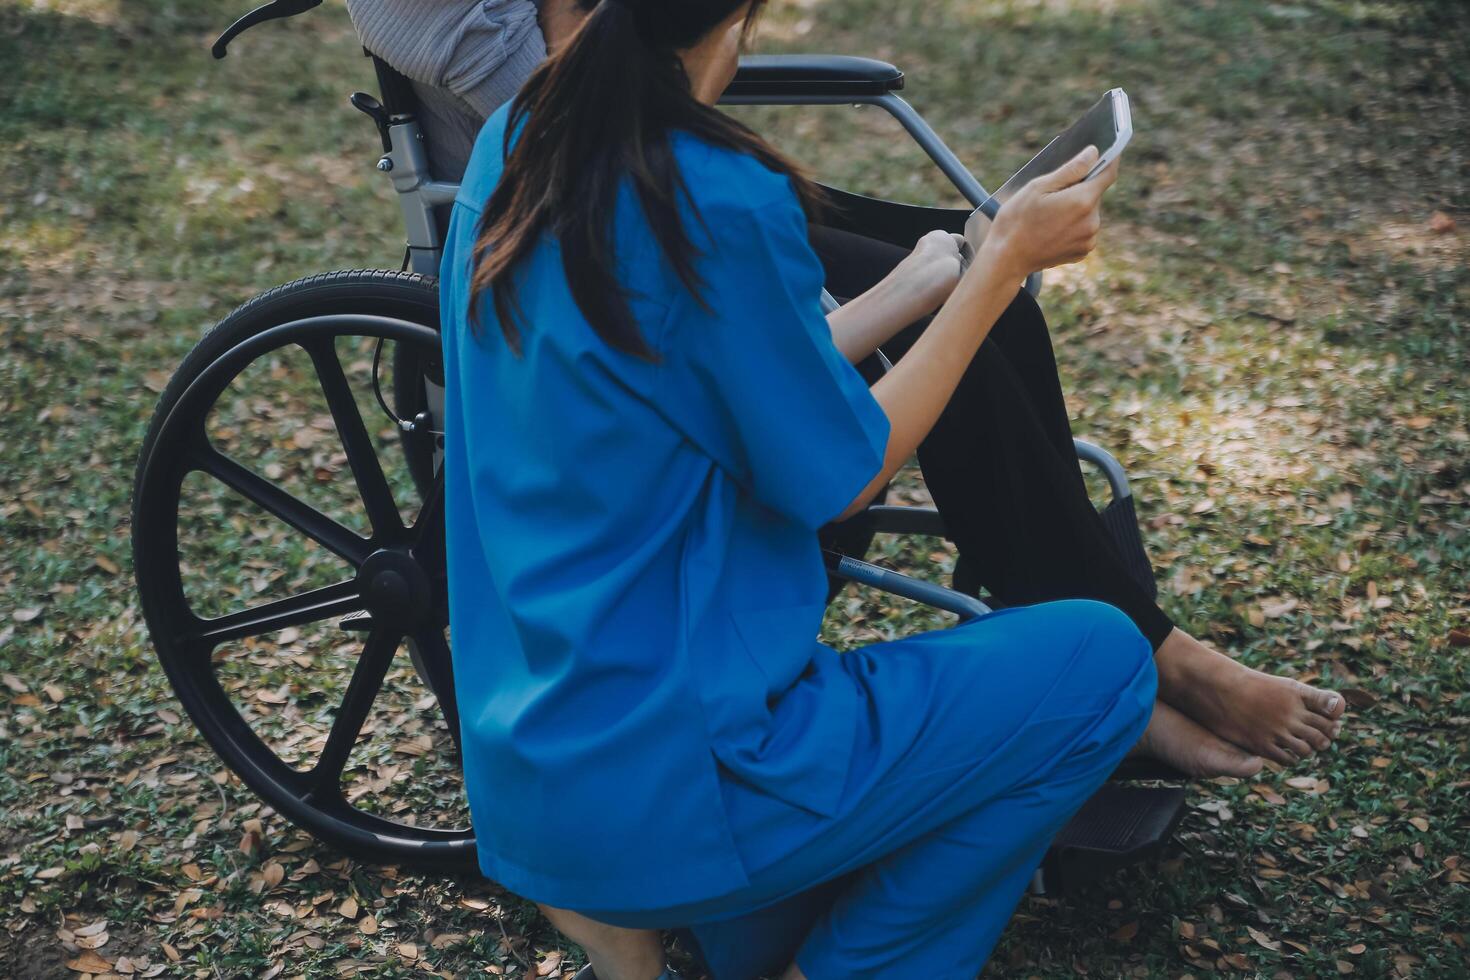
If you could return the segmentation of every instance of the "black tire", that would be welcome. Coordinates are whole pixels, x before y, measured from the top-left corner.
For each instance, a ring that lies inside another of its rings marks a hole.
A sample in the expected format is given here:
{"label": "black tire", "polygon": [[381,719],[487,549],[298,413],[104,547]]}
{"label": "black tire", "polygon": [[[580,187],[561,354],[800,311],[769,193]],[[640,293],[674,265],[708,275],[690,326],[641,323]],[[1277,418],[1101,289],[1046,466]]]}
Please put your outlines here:
{"label": "black tire", "polygon": [[[436,484],[411,524],[401,519],[362,414],[348,386],[336,344],[338,337],[381,337],[418,352],[415,362],[432,371],[438,360],[438,299],[436,281],[413,273],[361,270],[319,274],[274,289],[245,303],[210,330],[190,353],[163,392],[143,442],[134,486],[132,541],[139,600],[161,664],[190,718],[227,766],[278,812],[323,841],[363,860],[443,871],[470,871],[476,867],[475,837],[471,827],[444,828],[404,823],[354,807],[342,793],[343,769],[397,651],[407,644],[428,664],[425,680],[449,696],[438,703],[450,735],[459,738],[446,636],[447,606],[443,567],[442,484]],[[210,442],[205,417],[242,370],[261,356],[293,346],[309,353],[371,528],[366,536],[348,529],[235,461]],[[208,619],[195,614],[182,581],[179,524],[184,478],[196,470],[209,475],[339,556],[353,573],[350,580]],[[216,678],[212,653],[218,645],[328,619],[364,629],[367,637],[316,764],[306,773],[281,759],[252,729]]]}

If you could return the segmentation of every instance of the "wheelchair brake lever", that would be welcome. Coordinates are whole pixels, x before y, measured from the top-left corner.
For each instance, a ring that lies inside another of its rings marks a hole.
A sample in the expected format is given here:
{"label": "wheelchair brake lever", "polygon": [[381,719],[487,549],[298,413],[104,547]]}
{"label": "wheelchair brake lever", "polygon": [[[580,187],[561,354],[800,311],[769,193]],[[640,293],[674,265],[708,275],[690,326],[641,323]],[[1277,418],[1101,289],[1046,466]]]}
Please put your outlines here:
{"label": "wheelchair brake lever", "polygon": [[292,17],[310,10],[321,4],[323,0],[270,0],[272,1],[250,11],[238,19],[225,30],[213,44],[211,48],[212,56],[217,60],[226,58],[228,46],[237,36],[249,29],[267,21]]}

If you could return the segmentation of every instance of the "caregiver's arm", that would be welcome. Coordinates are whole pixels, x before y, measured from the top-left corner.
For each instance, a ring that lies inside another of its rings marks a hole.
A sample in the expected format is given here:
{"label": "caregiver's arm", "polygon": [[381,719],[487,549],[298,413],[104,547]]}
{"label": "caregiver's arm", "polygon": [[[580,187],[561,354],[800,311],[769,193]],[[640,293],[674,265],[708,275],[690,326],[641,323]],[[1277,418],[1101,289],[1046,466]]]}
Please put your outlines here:
{"label": "caregiver's arm", "polygon": [[1031,182],[1005,204],[973,262],[945,304],[903,357],[870,388],[890,420],[890,432],[882,469],[836,519],[843,520],[861,511],[908,459],[934,425],[980,345],[1031,272],[1079,260],[1092,251],[1100,224],[1100,205],[1103,192],[1115,181],[1118,165],[1116,161],[1091,181],[1079,183],[1097,160],[1097,149],[1090,147],[1064,166]]}

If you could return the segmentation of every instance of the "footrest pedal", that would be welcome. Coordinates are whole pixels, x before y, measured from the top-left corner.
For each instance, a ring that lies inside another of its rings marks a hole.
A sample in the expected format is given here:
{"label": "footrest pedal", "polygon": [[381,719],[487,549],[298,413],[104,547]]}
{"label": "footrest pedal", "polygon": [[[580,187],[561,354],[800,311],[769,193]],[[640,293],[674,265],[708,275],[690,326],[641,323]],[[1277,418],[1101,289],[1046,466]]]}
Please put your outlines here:
{"label": "footrest pedal", "polygon": [[1033,884],[1033,891],[1052,895],[1069,891],[1132,864],[1158,857],[1178,826],[1185,809],[1185,790],[1181,787],[1147,787],[1108,782],[1090,798],[1056,837]]}

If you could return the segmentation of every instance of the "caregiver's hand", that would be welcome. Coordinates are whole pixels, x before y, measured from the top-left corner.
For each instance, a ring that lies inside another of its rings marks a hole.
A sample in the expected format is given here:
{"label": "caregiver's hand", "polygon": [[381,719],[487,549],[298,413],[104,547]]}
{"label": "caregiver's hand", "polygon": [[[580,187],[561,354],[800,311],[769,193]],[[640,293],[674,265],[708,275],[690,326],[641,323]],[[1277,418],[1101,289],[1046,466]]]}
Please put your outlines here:
{"label": "caregiver's hand", "polygon": [[1116,180],[1119,164],[1116,159],[1090,181],[1082,181],[1098,159],[1098,149],[1089,146],[1057,170],[1032,180],[1004,204],[985,240],[975,265],[994,262],[1009,273],[1023,277],[1040,270],[1080,260],[1093,250],[1101,224],[1100,211],[1102,195]]}
{"label": "caregiver's hand", "polygon": [[1092,249],[1100,224],[1099,209],[1102,195],[1116,178],[1116,162],[1090,181],[1080,182],[1097,160],[1097,149],[1089,148],[1061,168],[1024,186],[1000,211],[978,254],[930,323],[896,364],[873,384],[871,392],[891,422],[881,469],[835,519],[844,520],[861,511],[906,461],[930,431],[981,344],[1031,272],[1080,259]]}

